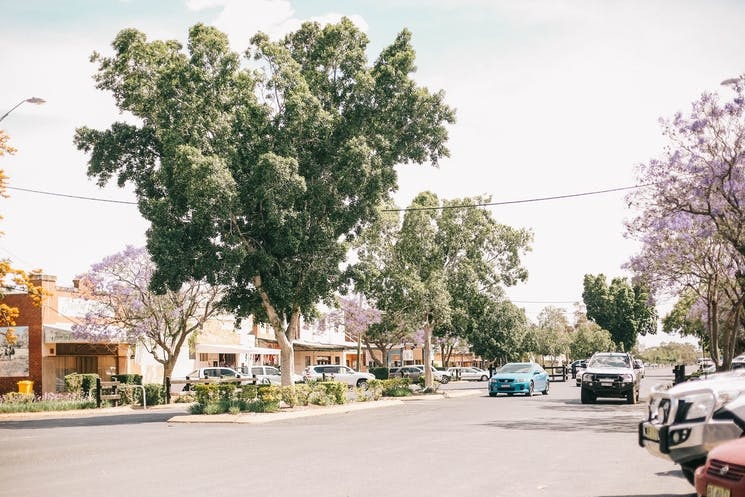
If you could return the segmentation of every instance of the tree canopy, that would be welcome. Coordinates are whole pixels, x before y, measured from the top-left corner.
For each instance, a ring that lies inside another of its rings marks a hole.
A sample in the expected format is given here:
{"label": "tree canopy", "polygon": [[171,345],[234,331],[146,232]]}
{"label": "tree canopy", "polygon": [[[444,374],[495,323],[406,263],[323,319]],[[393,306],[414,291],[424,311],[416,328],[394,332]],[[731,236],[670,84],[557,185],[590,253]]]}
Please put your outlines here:
{"label": "tree canopy", "polygon": [[[712,357],[717,360],[720,344],[723,351],[722,367],[728,368],[738,342],[738,333],[742,329],[745,309],[745,208],[742,201],[745,195],[745,74],[730,81],[735,98],[723,101],[718,94],[708,92],[692,103],[689,114],[679,112],[669,119],[661,120],[663,134],[668,141],[661,158],[651,160],[639,168],[639,181],[646,186],[628,196],[629,203],[641,213],[628,225],[629,234],[643,242],[643,252],[630,263],[636,273],[651,282],[653,289],[659,292],[671,287],[684,301],[681,307],[700,312],[690,320],[702,319],[705,324]],[[689,301],[691,291],[698,296],[698,304]],[[682,324],[679,308],[674,320]]]}
{"label": "tree canopy", "polygon": [[255,34],[243,60],[229,49],[226,35],[201,23],[190,28],[186,52],[177,41],[148,41],[143,33],[133,29],[122,30],[113,41],[114,56],[93,55],[92,62],[98,62],[97,87],[112,93],[120,109],[135,116],[139,124],[114,123],[107,131],[79,127],[75,139],[78,148],[90,154],[88,174],[103,185],[115,176],[119,184],[134,183],[141,213],[151,223],[146,242],[157,268],[151,283],[155,289],[176,288],[191,278],[227,287],[224,304],[239,316],[251,315],[272,326],[282,350],[283,384],[290,385],[293,357],[290,330],[322,300],[329,300],[344,281],[342,265],[350,243],[375,216],[375,208],[398,187],[394,166],[404,163],[434,163],[448,154],[446,125],[454,122],[454,111],[444,103],[444,94],[418,86],[412,78],[415,58],[410,31],[403,29],[370,66],[366,58],[368,37],[346,18],[336,24],[304,23],[298,30],[275,42],[262,33]]}
{"label": "tree canopy", "polygon": [[[527,278],[527,272],[521,264],[520,256],[528,250],[532,235],[528,230],[517,229],[497,223],[486,210],[474,208],[484,200],[479,197],[441,201],[433,192],[422,192],[416,196],[401,218],[390,209],[364,239],[358,254],[360,262],[357,266],[356,283],[376,307],[413,329],[422,331],[424,363],[429,365],[433,332],[444,338],[467,337],[478,327],[492,325],[478,313],[485,312],[485,300],[498,300],[503,294],[503,285],[512,285]],[[425,386],[432,386],[431,371],[425,368]]]}
{"label": "tree canopy", "polygon": [[587,311],[587,317],[604,329],[609,331],[614,342],[620,346],[626,351],[631,351],[636,343],[638,335],[655,334],[657,329],[657,313],[647,289],[640,283],[630,284],[626,278],[613,278],[609,285],[603,273],[596,276],[588,274],[584,276],[582,297]]}

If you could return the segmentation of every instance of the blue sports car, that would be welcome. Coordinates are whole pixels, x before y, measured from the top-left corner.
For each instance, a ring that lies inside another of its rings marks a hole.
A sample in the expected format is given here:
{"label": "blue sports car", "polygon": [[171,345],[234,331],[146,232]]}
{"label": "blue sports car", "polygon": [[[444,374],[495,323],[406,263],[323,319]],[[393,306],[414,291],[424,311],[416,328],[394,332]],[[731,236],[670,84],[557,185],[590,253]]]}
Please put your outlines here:
{"label": "blue sports car", "polygon": [[549,375],[541,366],[535,363],[527,362],[519,363],[507,363],[495,372],[489,381],[488,390],[490,396],[494,397],[501,393],[505,393],[510,396],[516,393],[522,393],[528,396],[532,395],[534,391],[539,391],[544,395],[549,394]]}

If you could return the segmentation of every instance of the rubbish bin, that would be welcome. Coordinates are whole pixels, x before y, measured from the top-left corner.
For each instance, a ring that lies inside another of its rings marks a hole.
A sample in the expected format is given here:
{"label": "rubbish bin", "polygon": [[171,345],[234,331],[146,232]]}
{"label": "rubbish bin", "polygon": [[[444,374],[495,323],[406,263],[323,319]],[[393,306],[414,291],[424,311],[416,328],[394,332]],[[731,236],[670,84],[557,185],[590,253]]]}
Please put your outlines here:
{"label": "rubbish bin", "polygon": [[33,386],[34,382],[29,380],[18,381],[18,392],[24,394],[32,394],[33,392]]}

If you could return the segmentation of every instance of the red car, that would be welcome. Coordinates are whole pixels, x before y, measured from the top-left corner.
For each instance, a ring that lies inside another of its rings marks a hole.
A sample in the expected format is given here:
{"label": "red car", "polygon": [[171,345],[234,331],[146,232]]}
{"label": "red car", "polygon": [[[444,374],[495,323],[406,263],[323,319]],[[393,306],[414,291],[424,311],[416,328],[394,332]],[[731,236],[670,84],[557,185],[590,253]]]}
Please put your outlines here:
{"label": "red car", "polygon": [[741,438],[718,445],[709,452],[706,463],[695,471],[695,486],[698,497],[745,497],[745,438]]}

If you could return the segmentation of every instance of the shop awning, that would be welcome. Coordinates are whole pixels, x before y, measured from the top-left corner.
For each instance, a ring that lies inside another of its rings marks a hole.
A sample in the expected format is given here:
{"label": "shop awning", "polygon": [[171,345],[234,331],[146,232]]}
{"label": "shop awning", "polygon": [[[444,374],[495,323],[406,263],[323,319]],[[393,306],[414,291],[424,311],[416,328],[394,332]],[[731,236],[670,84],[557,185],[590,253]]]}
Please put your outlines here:
{"label": "shop awning", "polygon": [[238,354],[243,353],[247,354],[268,355],[280,355],[280,350],[271,348],[254,347],[246,345],[232,344],[196,344],[196,353],[233,353]]}

